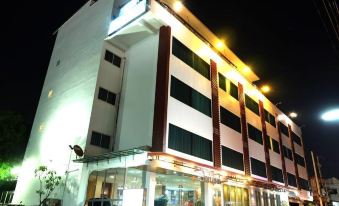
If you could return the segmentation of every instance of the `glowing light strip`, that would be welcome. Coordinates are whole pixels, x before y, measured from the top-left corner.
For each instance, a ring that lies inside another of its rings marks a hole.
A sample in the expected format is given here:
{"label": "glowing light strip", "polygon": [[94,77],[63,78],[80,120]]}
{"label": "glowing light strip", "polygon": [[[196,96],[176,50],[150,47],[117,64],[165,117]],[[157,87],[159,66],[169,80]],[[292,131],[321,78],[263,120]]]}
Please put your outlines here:
{"label": "glowing light strip", "polygon": [[118,30],[130,22],[134,19],[146,12],[147,8],[147,4],[146,0],[138,1],[140,0],[132,0],[123,7],[121,8],[119,16],[111,22],[108,31],[108,35],[110,35]]}
{"label": "glowing light strip", "polygon": [[339,109],[335,109],[331,110],[327,112],[324,113],[321,117],[323,120],[328,121],[338,121],[339,119]]}

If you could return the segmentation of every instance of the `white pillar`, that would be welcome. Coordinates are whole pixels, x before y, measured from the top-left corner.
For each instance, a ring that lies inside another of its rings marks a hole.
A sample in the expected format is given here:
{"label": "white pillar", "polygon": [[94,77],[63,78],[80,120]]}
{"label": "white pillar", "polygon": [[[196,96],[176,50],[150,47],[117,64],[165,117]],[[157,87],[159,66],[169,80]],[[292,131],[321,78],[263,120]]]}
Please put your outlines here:
{"label": "white pillar", "polygon": [[201,194],[205,196],[204,197],[205,206],[213,206],[213,193],[214,193],[213,189],[213,185],[210,183],[205,182],[203,183],[204,185],[204,194]]}
{"label": "white pillar", "polygon": [[149,206],[154,206],[155,191],[156,183],[156,173],[152,172],[150,172],[146,171],[145,174],[145,188],[147,189],[146,194],[146,205]]}

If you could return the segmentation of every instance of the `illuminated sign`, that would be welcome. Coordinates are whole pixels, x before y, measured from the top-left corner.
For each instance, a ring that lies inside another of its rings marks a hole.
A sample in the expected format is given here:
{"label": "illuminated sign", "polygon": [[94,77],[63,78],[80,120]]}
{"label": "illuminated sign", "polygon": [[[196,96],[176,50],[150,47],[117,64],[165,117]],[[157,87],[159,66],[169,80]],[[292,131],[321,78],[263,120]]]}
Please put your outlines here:
{"label": "illuminated sign", "polygon": [[119,16],[113,20],[110,24],[108,32],[108,35],[110,35],[117,31],[135,19],[143,14],[147,11],[147,0],[132,0],[129,2],[120,9]]}

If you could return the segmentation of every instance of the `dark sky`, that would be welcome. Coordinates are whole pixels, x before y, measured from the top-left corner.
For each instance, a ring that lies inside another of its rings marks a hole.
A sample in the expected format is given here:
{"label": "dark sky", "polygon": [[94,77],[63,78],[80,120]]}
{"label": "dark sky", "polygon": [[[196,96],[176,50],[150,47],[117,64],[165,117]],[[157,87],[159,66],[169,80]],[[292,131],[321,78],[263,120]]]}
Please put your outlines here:
{"label": "dark sky", "polygon": [[[246,0],[230,0],[220,1],[221,5],[217,1],[197,0],[187,0],[183,3],[219,37],[225,39],[227,45],[246,63],[256,72],[261,79],[256,84],[270,83],[274,90],[266,96],[274,103],[283,102],[278,106],[285,112],[296,111],[299,115],[296,121],[299,125],[303,125],[302,130],[308,156],[307,163],[311,167],[309,151],[313,149],[320,157],[323,175],[327,177],[335,176],[339,179],[339,123],[325,123],[320,120],[320,113],[331,107],[339,107],[339,53],[334,48],[338,43],[333,40],[333,33],[325,29],[326,19],[322,21],[312,0],[288,0],[282,1],[262,0],[256,1]],[[53,32],[87,1],[83,0],[59,0],[57,1],[22,1],[19,6],[13,1],[7,1],[7,6],[2,8],[12,13],[2,12],[1,46],[0,95],[0,110],[13,110],[22,113],[25,117],[28,124],[32,124],[55,39]]]}

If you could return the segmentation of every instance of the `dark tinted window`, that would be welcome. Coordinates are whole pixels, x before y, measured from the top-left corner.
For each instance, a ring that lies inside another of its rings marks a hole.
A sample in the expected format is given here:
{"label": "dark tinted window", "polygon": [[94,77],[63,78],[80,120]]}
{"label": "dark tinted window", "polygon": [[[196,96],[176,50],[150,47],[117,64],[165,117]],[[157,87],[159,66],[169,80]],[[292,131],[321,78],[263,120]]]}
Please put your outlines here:
{"label": "dark tinted window", "polygon": [[272,175],[272,179],[276,181],[284,183],[282,182],[284,182],[283,179],[283,175],[282,170],[273,166],[271,166]]}
{"label": "dark tinted window", "polygon": [[276,127],[276,124],[274,115],[273,115],[266,110],[264,110],[265,121],[272,125],[274,127]]}
{"label": "dark tinted window", "polygon": [[254,158],[251,158],[251,164],[252,174],[253,174],[263,177],[267,177],[266,174],[266,168],[265,163],[258,160]]}
{"label": "dark tinted window", "polygon": [[102,134],[98,132],[92,131],[91,141],[90,144],[104,148],[108,149],[109,148],[110,140],[110,136],[103,134]]}
{"label": "dark tinted window", "polygon": [[296,179],[295,175],[288,173],[287,172],[288,180],[288,185],[290,185],[296,187],[297,187]]}
{"label": "dark tinted window", "polygon": [[240,118],[231,112],[222,107],[220,107],[220,119],[221,123],[231,128],[240,133],[241,133],[241,127]]}
{"label": "dark tinted window", "polygon": [[272,141],[273,151],[279,154],[280,154],[279,143],[279,142],[272,138],[271,139]]}
{"label": "dark tinted window", "polygon": [[310,191],[308,190],[310,190],[309,187],[309,182],[308,181],[304,179],[299,177],[299,184],[301,188],[302,189]]}
{"label": "dark tinted window", "polygon": [[296,143],[301,146],[302,145],[301,138],[298,136],[293,132],[292,133],[292,140]]}
{"label": "dark tinted window", "polygon": [[168,147],[175,150],[194,156],[210,161],[212,161],[212,142],[209,140],[176,126],[171,124],[169,124],[169,138]]}
{"label": "dark tinted window", "polygon": [[99,88],[98,99],[99,99],[106,102],[111,104],[114,105],[115,105],[116,94],[105,89],[101,87]]}
{"label": "dark tinted window", "polygon": [[245,101],[246,107],[256,114],[259,115],[259,107],[258,103],[257,103],[251,98],[246,94],[245,95]]}
{"label": "dark tinted window", "polygon": [[210,67],[208,63],[207,63],[192,51],[179,41],[175,38],[173,38],[172,50],[172,54],[174,55],[185,63],[203,76],[209,80],[210,80]]}
{"label": "dark tinted window", "polygon": [[272,149],[271,139],[272,138],[267,135],[265,137],[265,140],[268,148],[271,149]]}
{"label": "dark tinted window", "polygon": [[238,88],[234,83],[230,82],[230,95],[236,99],[238,100]]}
{"label": "dark tinted window", "polygon": [[218,73],[219,77],[219,86],[222,90],[226,91],[226,79],[222,74]]}
{"label": "dark tinted window", "polygon": [[208,116],[211,116],[211,100],[187,85],[173,76],[171,78],[171,96],[185,104],[199,111]]}
{"label": "dark tinted window", "polygon": [[283,153],[285,157],[293,161],[292,150],[288,148],[285,146],[283,146]]}
{"label": "dark tinted window", "polygon": [[280,126],[281,134],[282,132],[285,136],[289,137],[288,128],[288,127],[283,124],[284,123],[279,122]]}
{"label": "dark tinted window", "polygon": [[262,136],[262,132],[261,131],[250,124],[246,124],[248,125],[248,137],[253,140],[260,144],[263,144]]}
{"label": "dark tinted window", "polygon": [[305,167],[305,162],[304,158],[300,155],[296,153],[295,152],[295,157],[297,164],[301,165],[301,166]]}
{"label": "dark tinted window", "polygon": [[104,59],[114,65],[118,67],[122,66],[121,65],[121,57],[118,56],[107,50],[106,50]]}
{"label": "dark tinted window", "polygon": [[243,160],[243,154],[231,149],[224,146],[222,146],[222,164],[226,166],[234,168],[240,170],[244,171]]}

